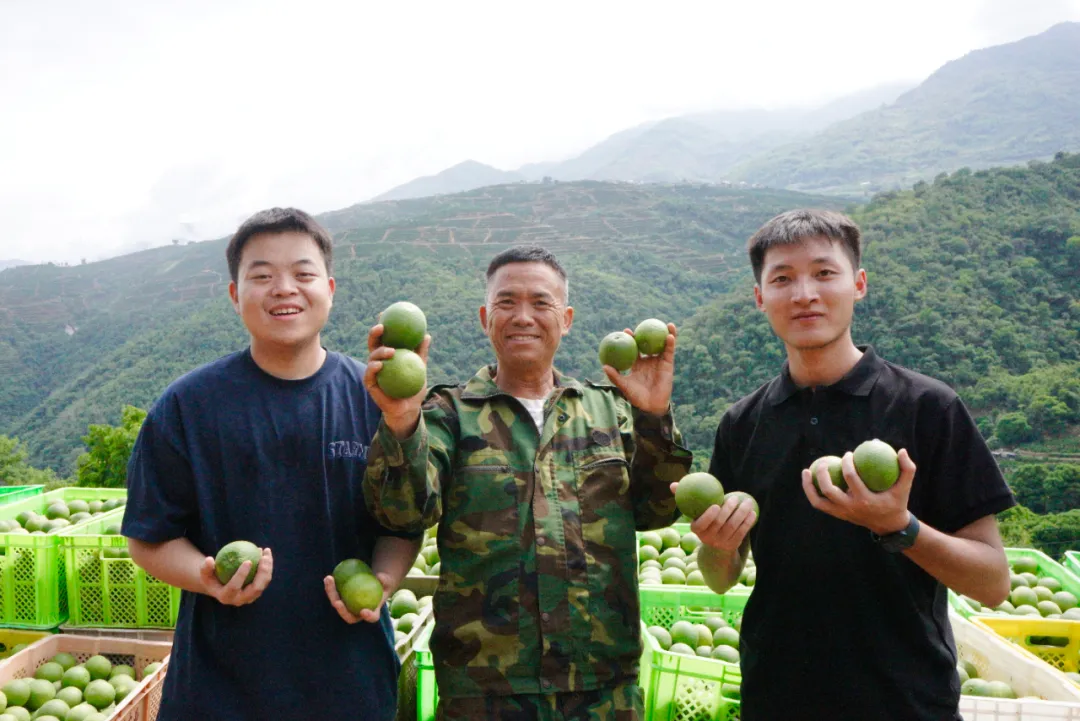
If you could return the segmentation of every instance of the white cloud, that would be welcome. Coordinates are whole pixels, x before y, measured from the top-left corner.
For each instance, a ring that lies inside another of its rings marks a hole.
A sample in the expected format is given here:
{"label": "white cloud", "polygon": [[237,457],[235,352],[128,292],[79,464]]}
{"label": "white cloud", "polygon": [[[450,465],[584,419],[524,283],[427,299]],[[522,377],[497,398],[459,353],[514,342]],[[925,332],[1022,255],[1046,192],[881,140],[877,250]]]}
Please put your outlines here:
{"label": "white cloud", "polygon": [[667,3],[603,0],[366,3],[315,1],[164,2],[53,0],[7,0],[0,10],[0,119],[0,257],[78,261],[141,244],[226,235],[245,215],[271,204],[294,204],[317,212],[343,206],[469,158],[508,168],[528,162],[563,158],[622,128],[666,115],[722,107],[777,107],[814,102],[888,81],[922,79],[945,62],[978,47],[1041,31],[1055,22],[1080,18],[1080,2],[1047,1],[1035,12],[1027,0],[910,0],[902,5],[846,0],[815,2],[723,3],[707,0]]}

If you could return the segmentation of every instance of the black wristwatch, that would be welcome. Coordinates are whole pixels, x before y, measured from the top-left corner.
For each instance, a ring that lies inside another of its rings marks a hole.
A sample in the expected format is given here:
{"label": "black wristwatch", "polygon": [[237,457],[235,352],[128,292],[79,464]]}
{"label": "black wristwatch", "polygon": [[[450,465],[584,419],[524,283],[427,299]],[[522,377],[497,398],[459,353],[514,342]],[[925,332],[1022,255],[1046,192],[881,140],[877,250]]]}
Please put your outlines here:
{"label": "black wristwatch", "polygon": [[897,553],[912,547],[918,534],[920,525],[915,515],[909,512],[910,519],[908,525],[903,529],[899,531],[881,536],[871,531],[871,538],[883,548],[890,553]]}

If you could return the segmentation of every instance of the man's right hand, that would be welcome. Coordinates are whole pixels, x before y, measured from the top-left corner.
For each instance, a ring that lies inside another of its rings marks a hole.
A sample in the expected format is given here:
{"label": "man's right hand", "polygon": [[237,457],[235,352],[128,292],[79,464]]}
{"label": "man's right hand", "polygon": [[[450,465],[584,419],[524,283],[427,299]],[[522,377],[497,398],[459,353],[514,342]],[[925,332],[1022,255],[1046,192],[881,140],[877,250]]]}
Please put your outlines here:
{"label": "man's right hand", "polygon": [[[368,338],[369,358],[363,382],[368,392],[382,411],[384,421],[396,438],[403,440],[410,437],[415,431],[418,425],[423,402],[426,396],[427,386],[411,398],[397,399],[387,396],[378,385],[376,377],[382,366],[382,361],[393,357],[395,349],[381,345],[383,326],[380,322],[371,328]],[[431,339],[430,335],[425,335],[424,339],[416,351],[426,366]]]}
{"label": "man's right hand", "polygon": [[[739,550],[757,518],[750,503],[742,503],[738,497],[731,497],[722,505],[712,505],[700,516],[692,522],[690,528],[704,544],[729,553],[733,553]],[[674,494],[678,484],[671,483],[671,489]]]}
{"label": "man's right hand", "polygon": [[214,558],[206,556],[200,569],[200,576],[205,594],[211,596],[224,605],[243,606],[252,603],[260,597],[271,580],[273,571],[273,560],[270,548],[264,548],[255,577],[249,585],[243,586],[251,567],[251,561],[244,561],[227,584],[222,584],[216,574],[216,563]]}

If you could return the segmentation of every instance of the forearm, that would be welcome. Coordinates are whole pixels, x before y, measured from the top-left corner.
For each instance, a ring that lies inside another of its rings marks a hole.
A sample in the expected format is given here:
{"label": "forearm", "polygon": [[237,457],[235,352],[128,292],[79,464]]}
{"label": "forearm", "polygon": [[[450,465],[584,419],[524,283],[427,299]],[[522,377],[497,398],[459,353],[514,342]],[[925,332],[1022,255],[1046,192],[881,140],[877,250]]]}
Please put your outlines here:
{"label": "forearm", "polygon": [[639,532],[668,526],[680,515],[669,487],[689,473],[692,462],[692,453],[681,445],[681,438],[670,411],[660,417],[634,409],[633,414],[633,452],[630,460],[630,479],[635,511],[635,524]]}
{"label": "forearm", "polygon": [[376,539],[373,552],[372,569],[377,574],[384,574],[391,579],[391,586],[387,591],[391,593],[396,591],[416,559],[422,544],[423,538],[409,539],[390,536],[381,536]]}
{"label": "forearm", "polygon": [[160,543],[149,543],[129,538],[128,545],[133,561],[151,575],[169,585],[197,593],[206,594],[207,590],[199,573],[206,557],[186,538],[180,538]]}
{"label": "forearm", "polygon": [[391,429],[383,422],[373,440],[363,486],[366,506],[380,525],[390,529],[416,533],[437,523],[441,514],[439,467],[431,456],[429,436],[425,422],[422,418],[413,435],[405,441],[398,440]]}
{"label": "forearm", "polygon": [[913,546],[904,552],[907,557],[944,585],[957,593],[971,597],[988,606],[995,607],[1001,604],[1008,596],[1010,589],[1009,567],[1003,550],[981,541],[947,534],[922,524]]}

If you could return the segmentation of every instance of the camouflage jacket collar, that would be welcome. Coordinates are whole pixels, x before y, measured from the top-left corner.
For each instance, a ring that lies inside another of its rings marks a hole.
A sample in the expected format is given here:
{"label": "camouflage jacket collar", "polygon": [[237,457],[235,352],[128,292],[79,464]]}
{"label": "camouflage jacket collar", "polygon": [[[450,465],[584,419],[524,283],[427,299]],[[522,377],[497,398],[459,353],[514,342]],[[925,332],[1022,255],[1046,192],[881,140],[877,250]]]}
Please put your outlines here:
{"label": "camouflage jacket collar", "polygon": [[[501,395],[509,397],[511,395],[499,388],[494,379],[496,375],[497,365],[491,364],[481,368],[465,385],[461,395],[462,400],[485,400]],[[562,374],[558,370],[552,368],[556,390],[569,391],[582,396],[584,386],[578,381]]]}

